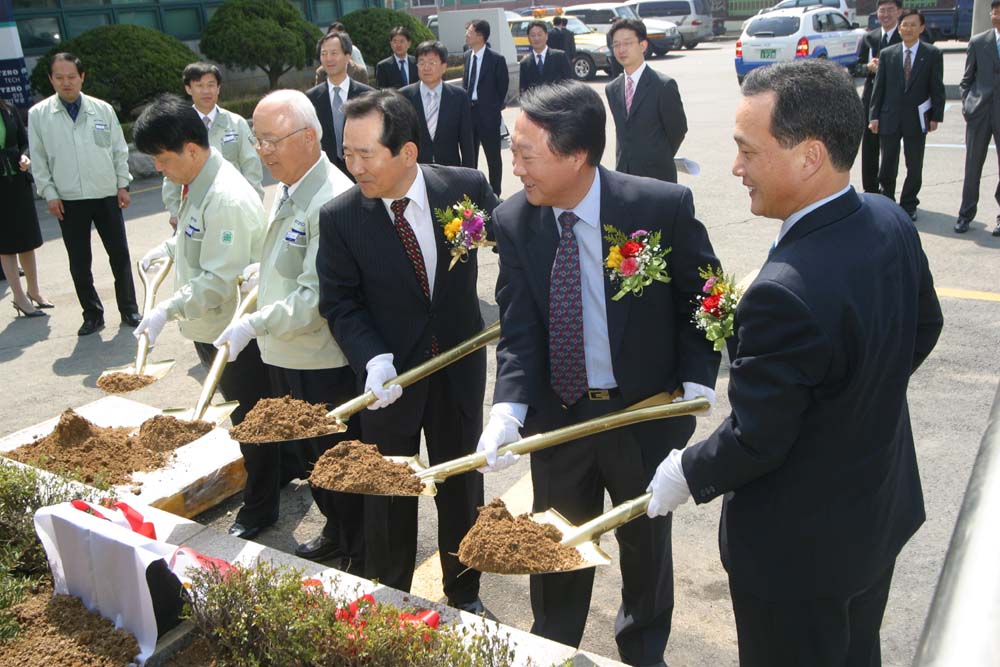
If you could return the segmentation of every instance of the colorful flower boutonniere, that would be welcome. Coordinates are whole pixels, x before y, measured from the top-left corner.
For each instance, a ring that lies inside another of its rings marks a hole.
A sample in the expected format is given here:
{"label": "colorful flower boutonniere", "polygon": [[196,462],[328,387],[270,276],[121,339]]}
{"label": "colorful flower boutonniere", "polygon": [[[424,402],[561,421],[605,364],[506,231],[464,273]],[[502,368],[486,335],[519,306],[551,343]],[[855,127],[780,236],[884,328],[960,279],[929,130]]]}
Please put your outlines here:
{"label": "colorful flower boutonniere", "polygon": [[706,339],[712,342],[714,351],[721,351],[725,345],[725,340],[734,334],[734,316],[736,307],[742,294],[742,289],[736,286],[733,276],[724,274],[721,268],[707,267],[699,270],[700,277],[706,281],[702,289],[704,295],[696,298],[697,304],[693,317],[696,327],[705,332]]}
{"label": "colorful flower boutonniere", "polygon": [[450,271],[459,261],[467,262],[469,250],[493,244],[487,241],[485,226],[489,219],[489,215],[474,205],[467,194],[461,201],[447,208],[434,210],[435,217],[442,228],[452,257],[449,267]]}
{"label": "colorful flower boutonniere", "polygon": [[644,289],[655,281],[669,283],[671,279],[667,272],[666,256],[673,249],[660,247],[661,231],[650,232],[640,229],[627,236],[621,231],[610,225],[604,225],[605,238],[611,245],[605,263],[612,285],[619,285],[619,291],[611,298],[616,301],[631,293],[641,297]]}

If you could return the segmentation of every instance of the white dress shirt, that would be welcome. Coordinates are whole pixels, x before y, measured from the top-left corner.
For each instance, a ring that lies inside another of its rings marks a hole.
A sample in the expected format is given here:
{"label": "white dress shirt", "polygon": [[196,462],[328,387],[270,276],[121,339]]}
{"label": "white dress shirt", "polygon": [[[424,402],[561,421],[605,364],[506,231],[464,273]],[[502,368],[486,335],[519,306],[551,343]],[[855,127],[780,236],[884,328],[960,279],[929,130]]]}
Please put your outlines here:
{"label": "white dress shirt", "polygon": [[548,48],[546,45],[541,52],[537,52],[532,49],[532,57],[536,66],[538,66],[538,58],[541,57],[541,65],[543,68],[547,55]]}
{"label": "white dress shirt", "polygon": [[[478,81],[481,77],[483,61],[483,56],[486,48],[485,45],[478,50],[474,50],[472,53],[472,58],[476,58],[476,81],[471,80],[469,81],[470,101],[478,101]],[[470,68],[472,67],[472,63],[470,60]]]}
{"label": "white dress shirt", "polygon": [[[429,292],[433,297],[438,250],[434,233],[432,216],[428,201],[425,182],[421,168],[417,167],[415,179],[405,195],[410,200],[404,212],[404,217],[413,230],[422,254],[428,281]],[[383,198],[382,200],[391,221],[396,219],[391,207],[394,200]]]}
{"label": "white dress shirt", "polygon": [[196,111],[204,123],[206,117],[209,121],[208,126],[213,125],[218,114],[218,107],[217,105],[207,114],[202,114],[196,107]]}
{"label": "white dress shirt", "polygon": [[906,56],[906,52],[910,50],[911,56],[911,67],[915,65],[918,48],[920,44],[920,40],[918,38],[912,46],[908,47],[904,44],[900,43],[903,49],[902,68],[905,68]]}
{"label": "white dress shirt", "polygon": [[[438,84],[435,88],[429,88],[422,80],[419,85],[421,98],[424,106],[425,116],[427,120],[429,134],[433,140],[434,136],[435,138],[437,121],[440,114],[443,88],[443,81]],[[432,119],[426,116],[431,102],[430,95],[432,91],[436,95],[437,111],[437,115]]]}

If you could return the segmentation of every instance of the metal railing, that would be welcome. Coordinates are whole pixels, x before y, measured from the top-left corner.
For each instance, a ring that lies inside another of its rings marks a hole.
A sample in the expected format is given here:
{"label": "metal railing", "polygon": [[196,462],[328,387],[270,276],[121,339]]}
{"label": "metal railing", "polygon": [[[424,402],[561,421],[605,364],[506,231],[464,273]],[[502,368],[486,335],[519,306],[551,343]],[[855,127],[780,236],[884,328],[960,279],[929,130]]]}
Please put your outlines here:
{"label": "metal railing", "polygon": [[914,667],[983,667],[1000,664],[1000,387],[991,408],[988,426],[983,436],[913,664]]}

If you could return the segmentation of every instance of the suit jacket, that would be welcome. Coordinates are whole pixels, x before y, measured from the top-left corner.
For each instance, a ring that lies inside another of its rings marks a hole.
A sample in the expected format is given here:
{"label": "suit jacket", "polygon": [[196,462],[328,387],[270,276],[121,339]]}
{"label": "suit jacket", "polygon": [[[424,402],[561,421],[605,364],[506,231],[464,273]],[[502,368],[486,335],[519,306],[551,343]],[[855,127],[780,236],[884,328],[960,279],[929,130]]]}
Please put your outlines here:
{"label": "suit jacket", "polygon": [[536,62],[536,54],[533,50],[519,62],[520,72],[519,89],[522,94],[530,88],[541,84],[552,83],[572,78],[572,70],[568,59],[564,51],[556,49],[549,48],[544,56],[542,72],[539,72]]}
{"label": "suit jacket", "polygon": [[557,27],[551,27],[548,32],[546,45],[551,49],[556,49],[565,51],[564,44],[565,43],[563,31]]}
{"label": "suit jacket", "polygon": [[[315,108],[323,130],[321,145],[329,160],[353,181],[355,180],[347,169],[345,161],[337,155],[336,135],[333,122],[333,114],[327,80],[323,82],[309,89],[306,93]],[[349,86],[347,98],[351,99],[374,89],[349,78]]]}
{"label": "suit jacket", "polygon": [[[504,106],[509,84],[509,75],[506,61],[504,57],[489,47],[484,47],[478,74],[477,101],[473,103],[473,112],[484,126],[495,127],[499,135],[500,115]],[[472,49],[465,51],[463,58],[464,65],[463,80],[463,87],[469,95],[471,103],[472,91],[469,83]]]}
{"label": "suit jacket", "polygon": [[964,117],[968,120],[990,117],[995,121],[1000,120],[1000,97],[994,96],[994,90],[1000,82],[1000,59],[997,52],[994,28],[990,29],[973,37],[968,43],[965,69],[959,85],[962,96],[962,109]]}
{"label": "suit jacket", "polygon": [[881,53],[872,93],[869,120],[879,120],[879,134],[917,136],[923,133],[917,107],[927,99],[932,99],[929,120],[940,122],[944,119],[945,91],[943,80],[943,58],[940,50],[930,44],[920,42],[912,67],[909,82],[905,82],[903,72],[903,43],[887,47]]}
{"label": "suit jacket", "polygon": [[400,89],[400,93],[407,97],[416,109],[420,122],[418,163],[427,164],[431,163],[450,166],[476,167],[475,149],[473,144],[471,110],[466,92],[457,86],[442,82],[441,97],[439,102],[438,119],[433,140],[429,132],[419,82]]}
{"label": "suit jacket", "polygon": [[567,28],[562,27],[559,29],[563,34],[563,43],[562,50],[564,50],[571,63],[576,55],[575,34]]}
{"label": "suit jacket", "polygon": [[[614,375],[624,400],[630,404],[662,391],[673,391],[685,380],[714,388],[721,357],[691,321],[695,296],[700,295],[704,280],[699,277],[698,267],[719,266],[704,226],[695,218],[691,192],[685,187],[624,175],[600,167],[601,225],[613,225],[627,234],[640,228],[662,232],[662,246],[673,248],[667,259],[670,283],[652,283],[641,296],[627,295],[617,302],[611,298],[618,290],[605,278],[605,300]],[[528,403],[527,432],[539,432],[565,425],[568,416],[550,385],[548,320],[550,276],[559,241],[553,208],[530,205],[522,191],[502,203],[493,214],[493,225],[501,262],[495,295],[500,309],[502,331],[497,350],[497,371],[494,402]],[[601,243],[606,257],[610,245],[606,239]]]}
{"label": "suit jacket", "polygon": [[400,88],[404,86],[419,82],[418,72],[415,58],[411,55],[407,55],[408,70],[408,83],[404,84],[395,55],[391,56],[378,62],[376,66],[376,88]]}
{"label": "suit jacket", "polygon": [[[19,167],[20,157],[28,152],[29,144],[27,131],[16,108],[12,106],[0,105],[0,121],[4,124],[6,137],[4,143],[0,148],[0,178],[9,178],[15,180],[21,180],[29,183],[33,182],[30,171],[21,172]],[[5,177],[6,172],[13,175]]]}
{"label": "suit jacket", "polygon": [[[440,225],[433,223],[438,249],[433,296],[429,301],[422,292],[411,263],[381,199],[366,198],[356,186],[326,204],[320,211],[320,243],[317,258],[320,292],[319,309],[361,383],[365,379],[367,362],[378,354],[393,353],[395,369],[401,373],[429,358],[431,338],[435,336],[442,352],[484,329],[477,290],[477,251],[448,271],[450,257]],[[430,209],[445,208],[467,196],[489,214],[498,202],[483,174],[466,168],[422,164]],[[480,414],[485,383],[485,350],[481,350],[439,372],[451,383],[459,408],[468,416]],[[378,412],[401,433],[411,433],[421,424],[428,383],[422,382],[405,389],[400,400]]]}
{"label": "suit jacket", "polygon": [[734,585],[769,600],[798,600],[850,594],[873,584],[890,567],[903,545],[924,520],[923,501],[906,399],[909,377],[933,349],[942,326],[942,315],[917,231],[904,212],[889,199],[873,195],[859,196],[852,190],[801,218],[785,235],[742,298],[736,312],[736,350],[731,364],[729,396],[733,412],[708,439],[684,451],[683,470],[696,502],[705,503],[724,493],[720,538],[722,558]]}
{"label": "suit jacket", "polygon": [[606,86],[606,93],[616,129],[616,170],[624,173],[676,182],[677,174],[673,159],[686,134],[687,128],[686,118],[676,82],[670,77],[655,70],[648,65],[640,76],[629,114],[625,110],[625,73],[620,75]]}
{"label": "suit jacket", "polygon": [[[867,65],[872,56],[878,58],[881,48],[882,27],[878,27],[866,33],[859,46],[860,50],[858,64],[859,68]],[[873,84],[874,86],[875,73],[869,72],[865,68],[866,76],[862,96],[862,100],[866,110],[870,107]],[[887,46],[902,42],[897,25],[888,41]]]}

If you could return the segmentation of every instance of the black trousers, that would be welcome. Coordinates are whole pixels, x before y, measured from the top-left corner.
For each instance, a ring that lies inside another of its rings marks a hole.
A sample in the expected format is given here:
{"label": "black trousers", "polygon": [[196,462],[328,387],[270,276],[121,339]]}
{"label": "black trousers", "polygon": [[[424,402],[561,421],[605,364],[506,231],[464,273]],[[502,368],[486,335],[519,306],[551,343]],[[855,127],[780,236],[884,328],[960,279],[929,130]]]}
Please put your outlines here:
{"label": "black trousers", "polygon": [[895,201],[895,188],[899,163],[900,139],[902,138],[906,169],[906,176],[899,200],[900,206],[909,213],[915,211],[919,204],[918,195],[922,185],[922,169],[926,137],[926,133],[913,136],[901,136],[897,134],[880,134],[881,163],[878,176],[880,193]]}
{"label": "black trousers", "polygon": [[501,154],[500,120],[493,115],[485,113],[473,103],[472,117],[473,119],[472,130],[473,128],[474,154],[477,169],[479,152],[481,145],[486,157],[490,185],[496,195],[500,197],[503,169]]}
{"label": "black trousers", "polygon": [[861,149],[861,167],[863,191],[869,193],[879,193],[879,173],[880,141],[879,136],[866,127],[862,138]]}
{"label": "black trousers", "polygon": [[[970,220],[975,218],[977,211],[980,192],[980,185],[984,163],[989,150],[990,137],[993,137],[996,146],[1000,147],[1000,125],[994,123],[991,114],[984,114],[980,117],[967,119],[965,144],[966,148],[966,154],[962,195],[962,200],[958,216]],[[995,199],[1000,205],[1000,180],[994,194]],[[998,151],[998,164],[1000,164],[1000,151]]]}
{"label": "black trousers", "polygon": [[879,632],[888,596],[894,567],[893,563],[871,587],[844,597],[782,602],[765,601],[730,585],[738,636],[740,667],[879,667],[881,663]]}
{"label": "black trousers", "polygon": [[[244,503],[234,521],[249,526],[255,526],[272,523],[277,520],[279,509],[279,494],[282,481],[280,444],[249,444],[239,443],[247,474],[247,481],[243,496]],[[262,362],[256,341],[251,341],[235,360],[227,364],[220,379],[218,390],[226,400],[237,400],[239,404],[230,417],[234,426],[241,423],[247,412],[255,406],[258,400],[270,396],[270,386],[266,365]],[[218,351],[211,343],[193,342],[200,361],[205,368],[209,369]]]}
{"label": "black trousers", "polygon": [[[532,454],[533,508],[536,513],[553,508],[576,526],[603,513],[605,489],[615,505],[644,494],[656,468],[672,449],[684,447],[696,427],[694,417],[684,417],[610,430]],[[674,604],[671,539],[671,515],[651,519],[641,516],[615,531],[620,550],[620,570],[622,578],[622,599],[615,625],[615,635],[621,660],[631,665],[663,665],[663,655],[669,635]],[[530,632],[570,646],[579,646],[588,617],[595,572],[592,568],[573,572],[530,576],[530,593],[534,622]],[[626,407],[621,398],[594,402],[585,397],[568,409],[574,424]]]}
{"label": "black trousers", "polygon": [[[331,408],[355,397],[356,377],[349,365],[339,368],[304,370],[282,368],[265,364],[270,376],[272,395],[276,397],[290,395],[294,398],[312,403],[326,404]],[[341,557],[347,559],[349,571],[361,572],[364,564],[363,513],[363,496],[336,492],[311,487],[313,499],[326,520],[323,535],[341,546]],[[307,474],[311,472],[315,463],[323,453],[341,441],[360,439],[360,419],[356,416],[348,420],[348,430],[341,434],[305,439],[277,446],[287,450],[293,449],[299,460],[298,465]]]}
{"label": "black trousers", "polygon": [[[415,567],[417,535],[417,497],[372,496],[365,496],[364,514],[366,553],[366,576],[396,589],[409,591]],[[482,474],[473,471],[452,477],[437,486],[435,501],[438,517],[438,544],[443,575],[443,587],[449,603],[454,605],[470,603],[479,596],[480,573],[463,566],[456,556],[460,542],[476,520],[478,507],[484,504]],[[425,435],[429,464],[433,465],[474,452],[482,429],[482,407],[472,415],[463,414],[446,377],[439,373],[423,381],[428,383],[421,427]],[[376,444],[385,456],[413,456],[419,454],[420,432],[400,434],[374,410],[362,414],[362,429],[365,442]]]}
{"label": "black trousers", "polygon": [[139,312],[137,303],[123,216],[115,195],[107,198],[69,201],[63,200],[64,218],[59,222],[70,265],[70,271],[84,318],[99,318],[103,316],[103,306],[94,284],[92,269],[91,224],[96,228],[109,258],[109,263],[114,276],[117,306],[121,316]]}

